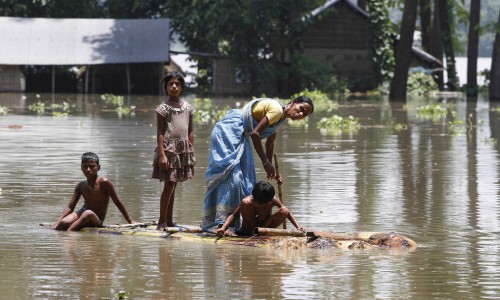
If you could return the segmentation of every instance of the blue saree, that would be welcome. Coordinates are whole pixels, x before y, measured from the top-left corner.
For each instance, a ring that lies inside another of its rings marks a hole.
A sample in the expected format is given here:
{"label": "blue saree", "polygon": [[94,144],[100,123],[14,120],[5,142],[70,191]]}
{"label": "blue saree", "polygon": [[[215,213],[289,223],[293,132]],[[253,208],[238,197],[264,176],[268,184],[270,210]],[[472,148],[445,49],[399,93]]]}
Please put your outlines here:
{"label": "blue saree", "polygon": [[[243,198],[250,194],[256,181],[256,175],[253,154],[253,148],[250,134],[258,122],[252,118],[251,110],[253,105],[262,99],[254,99],[241,109],[231,109],[224,118],[216,124],[211,135],[210,151],[206,176],[206,195],[201,226],[203,230],[224,223],[226,219],[238,206]],[[277,123],[265,129],[261,136],[263,140],[276,132],[284,122],[284,118]],[[240,220],[238,216],[233,225],[238,229]]]}

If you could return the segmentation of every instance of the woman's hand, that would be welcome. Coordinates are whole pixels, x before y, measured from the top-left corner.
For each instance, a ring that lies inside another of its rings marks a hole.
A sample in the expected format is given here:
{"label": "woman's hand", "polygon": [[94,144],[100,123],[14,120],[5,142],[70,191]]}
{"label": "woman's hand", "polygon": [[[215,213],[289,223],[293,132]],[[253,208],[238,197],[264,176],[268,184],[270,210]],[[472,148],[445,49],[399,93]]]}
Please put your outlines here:
{"label": "woman's hand", "polygon": [[270,179],[272,179],[276,177],[276,171],[273,165],[272,164],[268,159],[263,165],[265,170],[267,174],[267,178]]}
{"label": "woman's hand", "polygon": [[280,185],[283,183],[283,179],[281,175],[282,174],[276,174],[276,177],[275,177],[277,181],[277,184]]}
{"label": "woman's hand", "polygon": [[225,233],[226,229],[225,229],[221,227],[222,228],[218,228],[215,233],[216,233],[217,236],[222,237],[226,234]]}

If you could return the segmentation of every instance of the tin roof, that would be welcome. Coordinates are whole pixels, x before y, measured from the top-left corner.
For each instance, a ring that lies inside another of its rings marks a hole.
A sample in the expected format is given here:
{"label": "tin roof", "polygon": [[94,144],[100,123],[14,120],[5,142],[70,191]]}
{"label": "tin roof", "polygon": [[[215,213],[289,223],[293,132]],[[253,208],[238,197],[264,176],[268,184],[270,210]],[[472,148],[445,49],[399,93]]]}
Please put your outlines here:
{"label": "tin roof", "polygon": [[0,17],[0,64],[9,65],[87,65],[121,63],[157,62],[169,62],[169,19],[67,19]]}

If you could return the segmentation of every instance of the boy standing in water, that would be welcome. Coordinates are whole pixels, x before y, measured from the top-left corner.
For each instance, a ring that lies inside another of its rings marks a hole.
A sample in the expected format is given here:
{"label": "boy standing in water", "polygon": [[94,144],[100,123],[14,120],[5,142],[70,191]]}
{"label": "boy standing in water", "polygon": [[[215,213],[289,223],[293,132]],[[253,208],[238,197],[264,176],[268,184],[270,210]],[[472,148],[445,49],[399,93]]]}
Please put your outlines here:
{"label": "boy standing in water", "polygon": [[[258,181],[255,185],[252,191],[252,195],[245,197],[235,211],[228,217],[223,225],[215,231],[218,236],[234,236],[235,234],[230,230],[228,230],[229,225],[241,214],[242,220],[242,226],[235,232],[239,235],[245,235],[249,236],[253,235],[255,227],[276,228],[284,222],[288,218],[295,227],[300,230],[304,230],[292,214],[281,202],[275,195],[275,189],[270,183],[263,181]],[[272,213],[273,207],[277,207],[279,211]]]}
{"label": "boy standing in water", "polygon": [[[52,228],[55,230],[77,231],[84,227],[98,227],[102,226],[107,213],[110,198],[111,198],[126,220],[130,224],[134,223],[128,213],[123,203],[118,196],[115,190],[113,183],[105,177],[98,177],[97,173],[100,169],[99,158],[95,153],[87,152],[82,155],[81,164],[81,170],[87,179],[78,183],[75,188],[73,195],[68,205]],[[75,207],[79,200],[82,195],[84,199],[84,205],[78,211],[74,212]]]}

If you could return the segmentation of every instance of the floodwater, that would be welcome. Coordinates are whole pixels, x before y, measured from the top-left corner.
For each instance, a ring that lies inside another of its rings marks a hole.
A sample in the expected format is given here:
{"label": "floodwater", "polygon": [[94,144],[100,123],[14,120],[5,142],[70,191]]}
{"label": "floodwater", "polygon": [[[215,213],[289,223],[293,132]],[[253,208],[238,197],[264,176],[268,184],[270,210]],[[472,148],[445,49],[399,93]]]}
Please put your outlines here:
{"label": "floodwater", "polygon": [[[0,94],[0,107],[8,107],[9,113],[0,116],[0,283],[0,299],[118,299],[121,290],[133,299],[500,299],[500,216],[499,189],[500,110],[481,98],[477,104],[461,99],[411,99],[404,105],[378,101],[358,100],[342,101],[333,114],[358,117],[362,126],[357,133],[324,134],[315,124],[327,114],[315,113],[308,120],[308,127],[285,124],[280,130],[275,147],[284,181],[283,200],[304,227],[337,231],[393,231],[405,234],[420,244],[416,250],[274,250],[241,246],[195,243],[143,237],[57,232],[37,225],[55,221],[69,201],[75,184],[84,178],[80,170],[80,155],[91,150],[100,156],[102,167],[100,173],[113,181],[130,214],[135,220],[149,222],[157,219],[162,184],[150,178],[155,138],[155,118],[153,110],[161,101],[160,97],[133,97],[124,101],[137,107],[133,116],[120,115],[113,110],[101,110],[102,103],[98,96],[86,98],[80,95],[41,95],[40,99],[48,103],[70,103],[72,113],[55,116],[48,110],[38,115],[28,108],[37,101],[36,95]],[[195,124],[196,179],[178,185],[174,215],[177,223],[195,225],[200,223],[204,194],[209,135],[213,124]],[[448,121],[431,121],[417,115],[418,106],[445,102],[463,122],[463,131],[452,131]],[[111,201],[106,224],[124,223],[123,218]],[[257,165],[258,179],[266,179],[262,167]],[[408,128],[397,132],[393,124],[407,124]]]}

